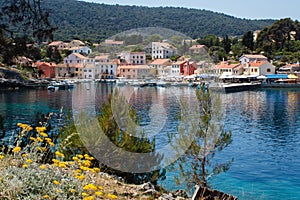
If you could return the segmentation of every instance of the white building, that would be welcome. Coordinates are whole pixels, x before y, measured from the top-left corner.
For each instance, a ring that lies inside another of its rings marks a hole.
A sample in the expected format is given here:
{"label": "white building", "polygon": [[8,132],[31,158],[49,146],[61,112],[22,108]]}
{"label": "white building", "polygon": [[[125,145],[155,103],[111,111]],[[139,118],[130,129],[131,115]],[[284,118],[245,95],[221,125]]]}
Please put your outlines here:
{"label": "white building", "polygon": [[[108,60],[103,57],[101,58],[104,58],[99,60],[99,56],[97,59],[95,57],[95,77],[97,79],[113,79],[117,77],[117,74],[118,60]],[[96,60],[98,61],[97,63]]]}
{"label": "white building", "polygon": [[254,55],[250,54],[246,54],[242,56],[239,59],[239,60],[241,64],[245,64],[250,62],[261,61],[268,61],[267,57],[264,56],[259,54]]}
{"label": "white building", "polygon": [[178,53],[177,48],[173,46],[168,43],[164,42],[152,42],[152,59],[164,59],[169,58],[174,55],[177,55]]}
{"label": "white building", "polygon": [[125,60],[127,64],[139,65],[143,65],[146,64],[146,53],[144,52],[125,52],[121,53],[121,58]]}
{"label": "white building", "polygon": [[92,54],[92,51],[89,47],[85,46],[80,46],[76,47],[73,47],[68,50],[72,51],[72,53],[80,53],[86,55],[90,54],[91,52]]}
{"label": "white building", "polygon": [[243,63],[244,70],[244,74],[246,75],[250,75],[259,76],[269,74],[275,74],[275,69],[276,67],[269,62],[267,61],[253,61],[255,62],[251,62],[244,64]]}
{"label": "white building", "polygon": [[64,64],[83,64],[87,58],[87,57],[84,56],[78,53],[73,53],[71,54],[65,58],[64,59]]}

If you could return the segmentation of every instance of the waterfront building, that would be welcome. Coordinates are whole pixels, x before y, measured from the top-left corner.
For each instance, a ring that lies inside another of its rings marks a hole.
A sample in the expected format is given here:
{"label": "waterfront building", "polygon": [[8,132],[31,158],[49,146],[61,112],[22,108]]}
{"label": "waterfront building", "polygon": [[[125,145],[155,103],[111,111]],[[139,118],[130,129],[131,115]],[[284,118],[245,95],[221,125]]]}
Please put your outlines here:
{"label": "waterfront building", "polygon": [[98,79],[113,79],[117,77],[117,67],[118,69],[119,62],[117,59],[111,60],[107,58],[106,60],[105,56],[102,56],[102,58],[100,57],[96,57],[95,60],[98,60],[96,61],[94,66],[95,68],[95,78]]}
{"label": "waterfront building", "polygon": [[144,79],[150,76],[151,74],[151,70],[150,66],[146,65],[121,65],[123,66],[119,66],[119,73],[120,71],[119,77],[123,77],[127,79]]}
{"label": "waterfront building", "polygon": [[250,62],[242,65],[244,69],[244,75],[253,76],[259,76],[269,74],[275,74],[275,69],[276,67],[269,62],[267,61],[253,61],[255,62]]}
{"label": "waterfront building", "polygon": [[155,60],[148,65],[151,67],[151,68],[153,75],[158,76],[162,76],[164,68],[168,67],[166,66],[170,66],[172,65],[172,61],[169,59],[157,59]]}
{"label": "waterfront building", "polygon": [[184,71],[183,72],[184,64],[188,61],[186,60],[184,61],[179,61],[172,63],[171,70],[171,75],[174,76],[178,76],[183,75]]}
{"label": "waterfront building", "polygon": [[243,73],[243,68],[241,64],[239,63],[232,63],[229,61],[222,61],[222,62],[214,66],[214,73],[216,74],[229,76],[236,75],[242,75]]}
{"label": "waterfront building", "polygon": [[56,64],[51,62],[50,63],[48,62],[37,62],[33,65],[38,68],[39,72],[39,77],[42,78],[55,78],[55,72]]}

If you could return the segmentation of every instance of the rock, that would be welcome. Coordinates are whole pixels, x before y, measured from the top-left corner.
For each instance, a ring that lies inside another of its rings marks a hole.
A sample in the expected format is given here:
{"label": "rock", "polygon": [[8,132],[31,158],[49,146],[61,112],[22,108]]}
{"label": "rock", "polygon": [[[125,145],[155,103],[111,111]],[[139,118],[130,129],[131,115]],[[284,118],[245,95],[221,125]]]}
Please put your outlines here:
{"label": "rock", "polygon": [[141,185],[140,186],[139,190],[141,191],[145,191],[153,189],[154,191],[155,189],[155,188],[153,184],[149,182],[148,182],[146,183],[145,183]]}
{"label": "rock", "polygon": [[142,193],[142,195],[151,196],[155,196],[158,192],[154,189],[148,189],[150,190],[146,190],[146,191]]}
{"label": "rock", "polygon": [[187,191],[181,190],[177,190],[173,192],[172,193],[174,197],[180,197],[187,198],[188,196],[186,192]]}
{"label": "rock", "polygon": [[163,194],[157,199],[162,200],[177,200],[171,195],[173,194],[164,194],[166,193]]}

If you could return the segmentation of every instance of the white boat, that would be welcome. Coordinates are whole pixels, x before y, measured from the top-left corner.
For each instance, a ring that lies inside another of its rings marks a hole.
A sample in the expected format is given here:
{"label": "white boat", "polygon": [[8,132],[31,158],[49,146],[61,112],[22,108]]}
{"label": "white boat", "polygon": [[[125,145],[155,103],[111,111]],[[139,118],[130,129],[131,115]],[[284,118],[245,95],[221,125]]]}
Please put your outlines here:
{"label": "white boat", "polygon": [[127,80],[125,77],[118,77],[117,81],[116,79],[116,84],[119,86],[123,86],[127,84],[128,81]]}

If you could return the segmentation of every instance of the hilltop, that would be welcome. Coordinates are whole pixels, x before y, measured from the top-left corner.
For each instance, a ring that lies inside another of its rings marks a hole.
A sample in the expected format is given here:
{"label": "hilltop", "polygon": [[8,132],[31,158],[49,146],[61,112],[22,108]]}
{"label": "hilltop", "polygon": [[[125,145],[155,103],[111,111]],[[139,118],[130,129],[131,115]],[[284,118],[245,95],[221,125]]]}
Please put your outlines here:
{"label": "hilltop", "polygon": [[169,7],[154,7],[132,6],[110,5],[95,3],[91,3],[74,0],[54,0],[50,1],[43,1],[43,7],[49,11],[50,15],[50,21],[60,28],[54,34],[54,40],[71,40],[77,38],[84,40],[89,40],[95,42],[99,42],[120,32],[136,28],[147,27],[162,27],[181,32],[192,38],[197,38],[205,36],[209,34],[213,34],[217,36],[239,36],[244,34],[248,31],[253,31],[264,28],[274,23],[274,20],[253,20],[236,18],[231,16],[206,10]]}

